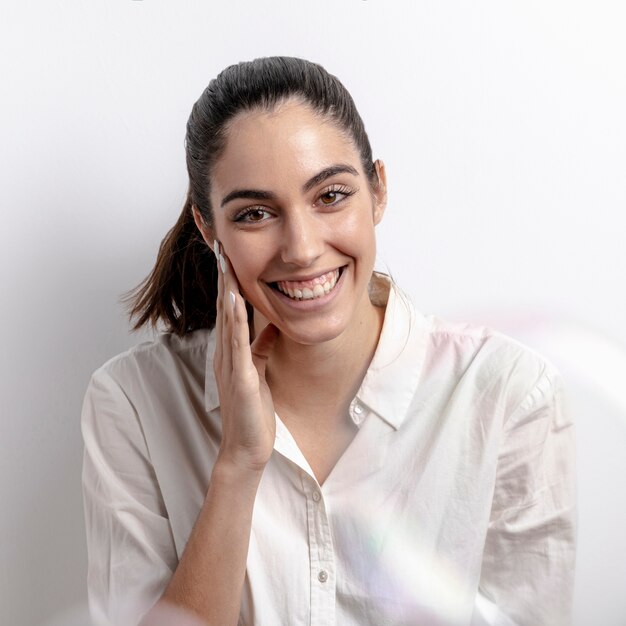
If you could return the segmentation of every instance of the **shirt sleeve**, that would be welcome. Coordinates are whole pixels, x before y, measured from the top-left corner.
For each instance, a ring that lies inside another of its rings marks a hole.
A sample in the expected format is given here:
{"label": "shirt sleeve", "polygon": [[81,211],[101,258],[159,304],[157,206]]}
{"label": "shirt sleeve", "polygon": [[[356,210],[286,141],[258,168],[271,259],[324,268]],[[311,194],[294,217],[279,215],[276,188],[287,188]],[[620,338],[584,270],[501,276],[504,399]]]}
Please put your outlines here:
{"label": "shirt sleeve", "polygon": [[81,426],[84,443],[82,482],[88,553],[88,591],[90,611],[96,625],[130,626],[136,624],[142,616],[160,597],[176,566],[177,555],[170,525],[137,413],[121,387],[106,369],[100,368],[92,376],[85,395],[81,417]]}
{"label": "shirt sleeve", "polygon": [[479,594],[476,601],[473,626],[557,626],[570,624],[574,581],[576,528],[574,430],[567,405],[562,378],[553,368],[546,367],[535,386],[505,423],[498,464],[493,501],[482,564]]}

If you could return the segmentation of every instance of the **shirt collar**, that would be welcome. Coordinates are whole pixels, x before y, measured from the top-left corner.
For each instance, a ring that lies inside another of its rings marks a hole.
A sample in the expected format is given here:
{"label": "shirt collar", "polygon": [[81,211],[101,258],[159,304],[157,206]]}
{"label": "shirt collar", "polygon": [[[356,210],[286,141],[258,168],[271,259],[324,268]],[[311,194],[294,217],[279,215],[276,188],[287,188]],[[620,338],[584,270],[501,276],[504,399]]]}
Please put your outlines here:
{"label": "shirt collar", "polygon": [[381,274],[374,274],[372,284],[378,293],[388,292],[385,316],[377,348],[357,395],[358,401],[366,406],[394,428],[398,429],[405,418],[417,388],[425,357],[430,320],[415,309],[409,299],[388,276]]}
{"label": "shirt collar", "polygon": [[[363,404],[396,429],[400,427],[407,413],[418,384],[424,359],[428,329],[428,319],[415,310],[408,298],[392,280],[386,275],[375,273],[372,278],[370,289],[372,301],[383,306],[386,298],[386,311],[379,341],[373,358],[356,397]],[[208,336],[205,372],[205,407],[208,412],[220,406],[219,395],[213,371],[213,361],[215,349],[215,332],[211,331]]]}

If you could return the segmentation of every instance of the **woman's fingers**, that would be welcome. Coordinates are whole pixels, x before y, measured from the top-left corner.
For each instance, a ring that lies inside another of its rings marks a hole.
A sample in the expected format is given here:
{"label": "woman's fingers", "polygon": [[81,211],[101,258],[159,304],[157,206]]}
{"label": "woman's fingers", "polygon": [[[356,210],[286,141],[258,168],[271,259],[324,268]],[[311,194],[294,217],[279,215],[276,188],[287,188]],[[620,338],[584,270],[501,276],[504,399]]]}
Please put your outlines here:
{"label": "woman's fingers", "polygon": [[253,365],[258,375],[264,378],[266,363],[279,333],[277,328],[269,323],[250,346],[248,319],[244,301],[239,292],[239,286],[229,260],[224,254],[219,243],[215,241],[215,246],[219,270],[219,294],[221,329],[223,339],[220,343],[222,350],[222,370],[225,374],[235,370],[240,375],[251,374]]}
{"label": "woman's fingers", "polygon": [[222,347],[223,327],[223,296],[224,288],[223,273],[221,272],[219,259],[220,251],[218,242],[214,240],[214,247],[213,249],[216,259],[218,275],[217,285],[218,289],[216,304],[216,321],[215,325],[216,343],[216,347],[214,355],[214,370],[216,375],[221,372],[222,356],[223,351]]}
{"label": "woman's fingers", "polygon": [[238,461],[258,467],[266,463],[273,448],[275,437],[275,415],[270,391],[264,378],[265,364],[277,333],[276,328],[265,329],[255,344],[256,355],[251,351],[247,312],[244,299],[240,293],[237,279],[230,263],[218,243],[215,248],[218,265],[218,299],[216,328],[220,335],[215,337],[219,345],[220,363],[215,369],[219,392],[222,421],[222,445],[225,453]]}
{"label": "woman's fingers", "polygon": [[218,242],[216,247],[218,251],[217,255],[221,285],[221,311],[222,333],[220,344],[222,348],[221,363],[221,367],[222,375],[228,377],[231,375],[233,366],[233,340],[235,331],[235,313],[231,294],[239,294],[239,286],[229,261]]}
{"label": "woman's fingers", "polygon": [[240,294],[230,291],[228,296],[231,300],[233,324],[232,337],[232,358],[233,372],[237,377],[239,381],[246,381],[256,387],[257,385],[258,375],[252,361],[247,313],[244,301]]}

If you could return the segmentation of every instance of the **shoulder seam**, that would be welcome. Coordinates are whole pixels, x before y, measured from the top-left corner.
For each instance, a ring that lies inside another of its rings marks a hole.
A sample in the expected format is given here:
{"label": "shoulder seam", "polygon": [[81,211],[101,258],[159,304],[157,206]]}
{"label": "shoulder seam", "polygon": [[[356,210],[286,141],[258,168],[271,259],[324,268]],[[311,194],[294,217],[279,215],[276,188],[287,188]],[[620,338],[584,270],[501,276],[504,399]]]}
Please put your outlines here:
{"label": "shoulder seam", "polygon": [[196,349],[206,349],[207,345],[207,340],[199,340],[183,345],[176,345],[166,344],[158,339],[150,340],[135,345],[111,357],[102,364],[98,369],[103,368],[108,369],[109,366],[113,366],[120,360],[142,354],[152,350],[166,349],[175,354],[185,352]]}

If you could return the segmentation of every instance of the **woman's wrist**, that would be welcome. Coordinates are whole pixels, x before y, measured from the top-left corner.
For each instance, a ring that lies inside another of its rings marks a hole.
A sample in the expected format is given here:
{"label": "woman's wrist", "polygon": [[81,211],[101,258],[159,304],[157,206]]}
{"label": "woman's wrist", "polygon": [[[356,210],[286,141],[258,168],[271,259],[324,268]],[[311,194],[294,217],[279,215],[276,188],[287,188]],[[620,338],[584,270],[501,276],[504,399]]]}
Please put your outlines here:
{"label": "woman's wrist", "polygon": [[251,486],[257,487],[261,479],[264,469],[265,464],[254,463],[237,457],[221,449],[219,453],[212,473],[211,480],[212,483],[216,482],[230,484],[236,484],[239,488],[247,484]]}

